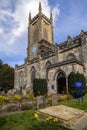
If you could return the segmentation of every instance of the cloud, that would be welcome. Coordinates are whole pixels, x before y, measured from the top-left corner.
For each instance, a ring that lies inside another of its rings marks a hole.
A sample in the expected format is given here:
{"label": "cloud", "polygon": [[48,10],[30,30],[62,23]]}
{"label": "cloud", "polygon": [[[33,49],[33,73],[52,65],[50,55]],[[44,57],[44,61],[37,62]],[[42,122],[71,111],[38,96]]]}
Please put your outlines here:
{"label": "cloud", "polygon": [[21,54],[21,56],[23,56],[25,52],[23,49],[26,49],[27,39],[27,33],[28,21],[28,17],[30,10],[33,18],[38,12],[38,9],[39,1],[41,1],[42,5],[42,9],[44,14],[49,17],[49,15],[51,11],[53,12],[54,20],[56,20],[56,19],[59,14],[59,8],[57,4],[55,7],[52,8],[49,4],[48,1],[49,0],[0,0],[0,47],[0,53],[4,52],[3,53],[3,55],[5,54],[7,56],[17,55]]}
{"label": "cloud", "polygon": [[3,30],[4,29],[0,28],[0,34],[3,34]]}
{"label": "cloud", "polygon": [[58,3],[55,7],[55,9],[54,7],[52,12],[53,16],[53,18],[54,24],[58,18],[57,16],[59,16],[60,11]]}
{"label": "cloud", "polygon": [[55,32],[56,42],[59,42],[60,43],[65,41],[68,35],[70,35],[72,37],[76,36],[77,34],[78,36],[81,30],[82,30],[86,31],[87,29],[87,14],[86,12],[87,8],[86,10],[87,1],[83,2],[85,1],[82,1],[78,0],[74,2],[75,1],[69,0],[64,8],[65,9],[62,9],[60,13],[61,17],[59,15],[59,18],[57,22],[56,21],[56,25]]}

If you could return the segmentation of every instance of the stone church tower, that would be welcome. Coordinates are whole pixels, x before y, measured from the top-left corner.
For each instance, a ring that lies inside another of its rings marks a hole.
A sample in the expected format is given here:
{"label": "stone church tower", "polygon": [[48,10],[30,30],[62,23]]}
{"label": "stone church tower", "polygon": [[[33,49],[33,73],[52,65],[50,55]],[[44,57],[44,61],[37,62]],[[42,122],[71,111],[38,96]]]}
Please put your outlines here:
{"label": "stone church tower", "polygon": [[25,63],[22,65],[21,66],[15,65],[15,72],[14,89],[18,91],[22,91],[26,93],[30,93],[33,92],[33,79],[36,78],[40,78],[45,79],[47,80],[48,90],[48,94],[57,93],[59,94],[64,93],[68,93],[68,77],[69,73],[73,71],[76,72],[84,73],[84,74],[87,80],[87,77],[87,33],[82,30],[80,34],[77,36],[73,38],[72,39],[69,35],[64,43],[56,44],[54,42],[53,22],[52,13],[50,13],[50,18],[49,18],[42,13],[42,10],[41,3],[39,3],[39,10],[37,15],[33,18],[31,18],[31,13],[29,13],[28,28],[28,39],[27,56],[25,59]]}
{"label": "stone church tower", "polygon": [[28,43],[27,54],[27,58],[28,60],[32,60],[33,58],[37,58],[38,56],[39,50],[39,46],[38,42],[39,42],[44,39],[45,40],[49,42],[50,44],[54,44],[53,36],[53,32],[52,19],[52,12],[50,15],[50,19],[47,18],[42,12],[41,2],[40,4],[39,2],[39,12],[35,17],[31,19],[31,13],[29,13],[29,20],[28,35]]}

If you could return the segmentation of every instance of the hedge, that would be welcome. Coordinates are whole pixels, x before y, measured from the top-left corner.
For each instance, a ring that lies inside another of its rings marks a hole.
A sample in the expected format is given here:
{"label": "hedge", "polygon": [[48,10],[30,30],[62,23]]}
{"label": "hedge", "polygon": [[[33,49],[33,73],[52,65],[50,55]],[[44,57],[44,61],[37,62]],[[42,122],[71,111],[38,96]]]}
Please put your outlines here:
{"label": "hedge", "polygon": [[33,91],[35,96],[43,95],[47,94],[47,84],[46,79],[34,79],[33,84]]}
{"label": "hedge", "polygon": [[83,74],[79,73],[80,72],[74,73],[76,72],[71,72],[68,77],[68,86],[69,92],[73,97],[77,97],[76,93],[75,82],[79,81],[83,83],[83,85],[82,90],[84,96],[87,91],[86,80]]}

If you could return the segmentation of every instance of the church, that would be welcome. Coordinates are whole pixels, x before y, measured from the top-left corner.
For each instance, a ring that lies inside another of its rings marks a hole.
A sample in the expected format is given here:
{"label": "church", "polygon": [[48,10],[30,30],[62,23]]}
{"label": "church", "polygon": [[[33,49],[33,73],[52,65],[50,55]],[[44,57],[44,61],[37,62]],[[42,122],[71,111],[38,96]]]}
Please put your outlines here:
{"label": "church", "polygon": [[48,93],[49,95],[53,93],[61,94],[64,93],[68,94],[68,76],[70,73],[71,72],[78,72],[84,74],[86,78],[86,82],[87,80],[87,32],[84,32],[82,29],[78,36],[71,38],[73,37],[68,36],[66,40],[62,43],[58,44],[55,44],[54,40],[53,23],[52,13],[50,13],[50,18],[49,18],[42,13],[42,10],[41,3],[39,3],[39,9],[38,13],[35,17],[31,18],[31,13],[29,13],[28,28],[28,38],[27,55],[25,59],[24,64],[19,66],[16,63],[15,67],[15,71],[14,88],[15,89],[20,91],[21,90],[25,90],[27,94],[28,93],[32,93],[33,91],[33,80],[36,78],[46,79],[48,88]]}

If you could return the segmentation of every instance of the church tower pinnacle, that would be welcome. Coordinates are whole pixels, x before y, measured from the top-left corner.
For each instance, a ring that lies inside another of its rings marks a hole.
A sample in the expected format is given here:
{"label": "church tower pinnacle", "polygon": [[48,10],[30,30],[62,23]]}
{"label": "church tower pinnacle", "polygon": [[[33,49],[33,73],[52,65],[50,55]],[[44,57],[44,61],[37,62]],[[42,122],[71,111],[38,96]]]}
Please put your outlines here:
{"label": "church tower pinnacle", "polygon": [[50,20],[52,24],[53,21],[52,12],[50,12]]}
{"label": "church tower pinnacle", "polygon": [[29,12],[29,21],[31,21],[31,12]]}
{"label": "church tower pinnacle", "polygon": [[42,10],[41,1],[40,3],[39,1],[39,11],[41,14]]}

